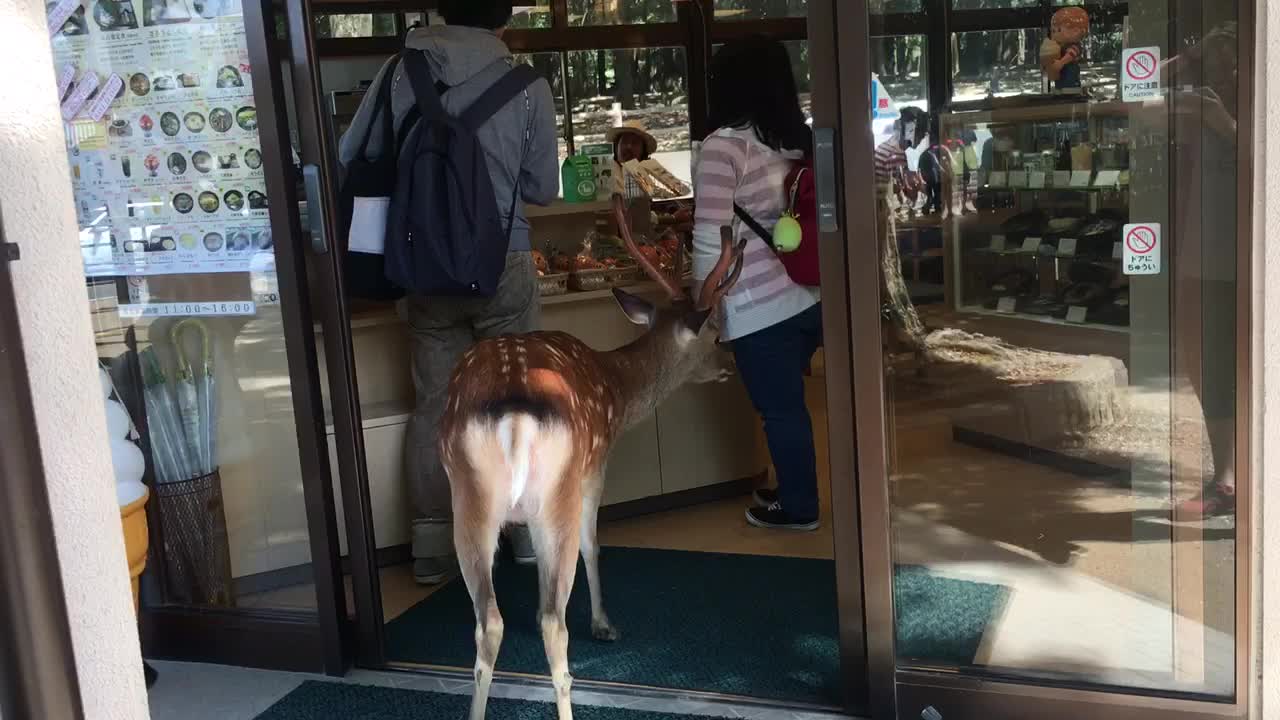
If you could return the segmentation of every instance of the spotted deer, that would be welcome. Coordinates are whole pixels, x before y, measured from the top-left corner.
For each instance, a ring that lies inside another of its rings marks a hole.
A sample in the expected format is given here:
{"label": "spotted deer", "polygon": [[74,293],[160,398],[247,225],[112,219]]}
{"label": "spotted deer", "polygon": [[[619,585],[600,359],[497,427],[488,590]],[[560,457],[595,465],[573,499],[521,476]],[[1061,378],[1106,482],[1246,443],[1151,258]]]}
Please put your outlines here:
{"label": "spotted deer", "polygon": [[614,209],[625,245],[636,261],[667,295],[671,305],[662,309],[621,289],[613,292],[626,317],[647,331],[630,344],[608,352],[597,352],[569,334],[545,331],[482,341],[465,354],[452,376],[439,436],[441,457],[451,485],[457,555],[476,616],[476,661],[471,720],[483,720],[504,627],[494,593],[492,569],[501,528],[508,523],[527,523],[532,536],[539,572],[539,621],[554,687],[559,720],[572,718],[565,612],[581,551],[590,589],[592,635],[601,642],[619,638],[604,609],[598,565],[597,520],[607,457],[613,443],[629,427],[653,413],[661,401],[683,383],[700,375],[716,348],[716,332],[707,319],[741,274],[743,245],[735,246],[730,228],[723,228],[721,257],[696,298],[681,288],[681,261],[673,280],[640,253],[628,226],[623,201],[614,198]]}

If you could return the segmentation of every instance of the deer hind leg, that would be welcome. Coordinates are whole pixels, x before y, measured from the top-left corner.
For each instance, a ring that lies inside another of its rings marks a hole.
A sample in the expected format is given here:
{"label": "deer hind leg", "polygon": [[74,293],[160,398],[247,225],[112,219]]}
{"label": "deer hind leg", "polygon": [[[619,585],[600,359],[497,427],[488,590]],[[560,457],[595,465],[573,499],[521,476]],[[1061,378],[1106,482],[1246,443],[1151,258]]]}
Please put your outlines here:
{"label": "deer hind leg", "polygon": [[[599,551],[597,528],[599,507],[601,500],[601,490],[586,489],[584,493],[581,520],[580,545],[588,580],[591,604],[591,623],[592,635],[598,641],[613,642],[619,638],[619,634],[609,619],[604,609],[601,582],[598,563]],[[597,481],[588,485],[599,488],[602,484]],[[603,477],[603,469],[599,474]]]}
{"label": "deer hind leg", "polygon": [[455,486],[453,491],[455,512],[454,535],[461,571],[472,599],[476,620],[475,636],[477,652],[474,674],[475,685],[470,720],[484,720],[496,662],[503,636],[504,625],[496,600],[492,577],[492,569],[498,541],[501,520],[487,507],[472,507],[481,504]]}
{"label": "deer hind leg", "polygon": [[555,691],[558,716],[559,720],[572,720],[572,714],[570,694],[572,682],[568,661],[568,631],[566,621],[566,609],[576,572],[579,540],[579,515],[576,508],[567,513],[561,513],[559,518],[545,516],[530,525],[538,562],[540,582],[540,622],[543,639]]}

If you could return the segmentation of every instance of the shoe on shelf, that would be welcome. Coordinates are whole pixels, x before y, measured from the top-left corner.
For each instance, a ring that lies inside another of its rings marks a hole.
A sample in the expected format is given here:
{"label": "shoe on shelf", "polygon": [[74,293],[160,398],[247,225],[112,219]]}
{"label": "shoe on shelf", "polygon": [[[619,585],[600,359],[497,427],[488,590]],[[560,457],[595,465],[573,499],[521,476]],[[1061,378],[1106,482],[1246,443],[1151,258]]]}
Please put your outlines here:
{"label": "shoe on shelf", "polygon": [[508,535],[515,562],[522,565],[535,565],[537,561],[530,532],[526,525],[514,525],[509,528]]}
{"label": "shoe on shelf", "polygon": [[818,518],[802,518],[794,516],[784,510],[780,503],[775,502],[767,507],[762,508],[758,507],[749,508],[746,512],[746,518],[749,524],[760,528],[807,532],[817,530],[819,526]]}
{"label": "shoe on shelf", "polygon": [[761,488],[754,491],[752,495],[752,499],[756,506],[762,508],[766,508],[778,502],[778,491],[774,488]]}
{"label": "shoe on shelf", "polygon": [[445,556],[444,557],[414,558],[414,578],[416,583],[420,585],[437,585],[442,583],[451,575],[455,568],[454,558]]}

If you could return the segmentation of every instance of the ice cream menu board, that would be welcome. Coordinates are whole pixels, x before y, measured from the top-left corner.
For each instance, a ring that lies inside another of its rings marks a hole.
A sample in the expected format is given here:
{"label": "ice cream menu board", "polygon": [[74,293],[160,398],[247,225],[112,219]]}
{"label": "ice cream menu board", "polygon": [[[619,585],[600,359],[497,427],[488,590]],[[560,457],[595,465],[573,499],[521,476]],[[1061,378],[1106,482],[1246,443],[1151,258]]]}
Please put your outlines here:
{"label": "ice cream menu board", "polygon": [[68,146],[86,275],[93,277],[249,272],[273,251],[257,119],[240,0],[56,0],[47,6],[64,118],[67,122]]}

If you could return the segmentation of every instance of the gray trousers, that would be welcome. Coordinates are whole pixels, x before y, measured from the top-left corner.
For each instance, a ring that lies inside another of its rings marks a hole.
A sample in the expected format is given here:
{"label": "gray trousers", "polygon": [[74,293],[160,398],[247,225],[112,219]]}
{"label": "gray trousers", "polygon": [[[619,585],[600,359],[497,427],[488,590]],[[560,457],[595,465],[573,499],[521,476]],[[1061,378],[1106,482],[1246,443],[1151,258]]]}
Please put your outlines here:
{"label": "gray trousers", "polygon": [[440,461],[437,441],[438,427],[446,403],[449,377],[464,354],[478,340],[510,334],[526,333],[539,329],[540,307],[535,267],[530,252],[510,252],[497,292],[493,297],[481,299],[411,296],[407,299],[408,322],[411,335],[412,371],[416,394],[416,407],[408,425],[405,447],[405,468],[419,520],[414,523],[413,557],[424,558],[452,555],[452,508],[448,479]]}

